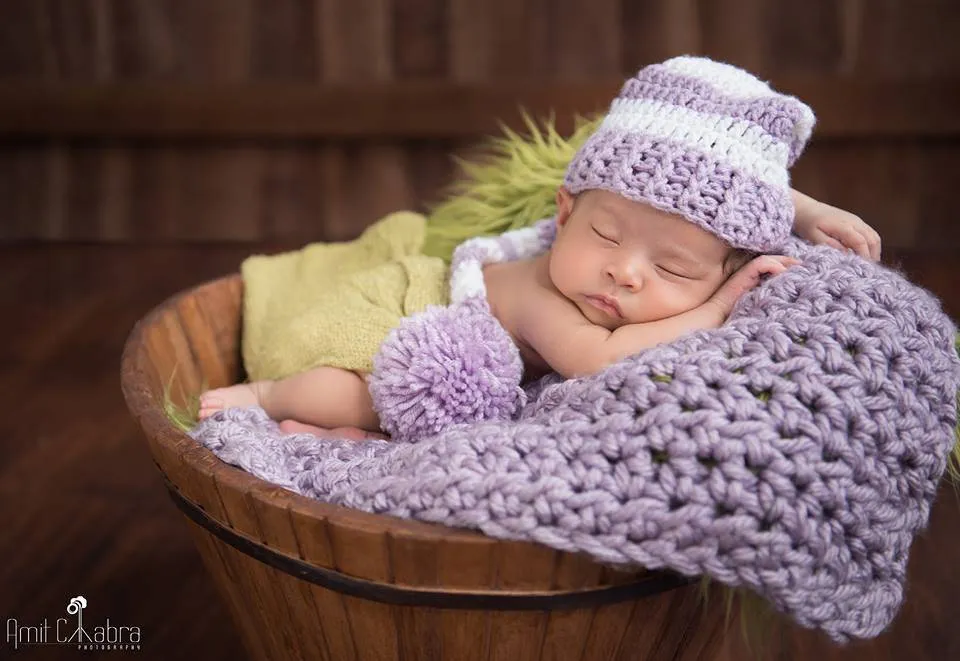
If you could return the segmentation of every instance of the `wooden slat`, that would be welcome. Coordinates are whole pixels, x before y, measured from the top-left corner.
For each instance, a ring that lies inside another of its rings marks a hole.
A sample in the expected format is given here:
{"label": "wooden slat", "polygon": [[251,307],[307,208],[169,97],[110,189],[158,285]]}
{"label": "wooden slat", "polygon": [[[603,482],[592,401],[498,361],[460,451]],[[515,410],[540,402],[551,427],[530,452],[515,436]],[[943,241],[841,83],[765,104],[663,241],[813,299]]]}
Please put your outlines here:
{"label": "wooden slat", "polygon": [[[299,605],[285,594],[293,588],[289,585],[290,577],[244,554],[232,553],[228,556],[233,560],[231,568],[235,575],[245,574],[249,580],[249,590],[248,599],[262,611],[259,624],[265,630],[257,632],[272,658],[277,657],[281,650],[298,650],[297,640],[302,639],[302,624],[294,611]],[[237,532],[255,541],[266,541],[271,534],[264,531],[254,503],[257,498],[249,491],[250,483],[249,475],[238,471],[221,471],[214,478],[229,524]],[[275,630],[264,624],[273,617],[265,613],[279,614],[289,626]]]}
{"label": "wooden slat", "polygon": [[[917,197],[920,221],[916,234],[916,240],[910,244],[919,248],[933,250],[943,250],[945,246],[955,246],[960,240],[960,226],[956,218],[956,185],[957,161],[959,149],[953,145],[938,144],[916,155],[920,163],[917,181],[919,191]],[[955,281],[960,280],[955,272]]]}
{"label": "wooden slat", "polygon": [[[354,661],[357,656],[344,596],[336,592],[311,584],[309,588],[310,597],[317,612],[324,614],[319,622],[330,658],[337,661]],[[289,510],[293,527],[297,537],[302,558],[315,566],[333,568],[335,564],[327,520],[306,509],[303,501],[293,501]]]}
{"label": "wooden slat", "polygon": [[[494,552],[498,543],[493,538],[478,537],[468,542],[441,542],[437,551],[439,583],[452,589],[475,588],[487,589],[495,584],[496,574]],[[451,659],[488,658],[493,633],[490,614],[484,611],[465,611],[443,610],[440,615],[442,641],[441,647],[446,657]]]}
{"label": "wooden slat", "polygon": [[838,17],[841,35],[840,39],[841,49],[837,72],[848,75],[856,70],[859,59],[863,22],[865,13],[864,8],[865,0],[847,0],[838,7]]}
{"label": "wooden slat", "polygon": [[[154,0],[150,2],[112,2],[110,16],[115,34],[124,36],[112,45],[115,59],[113,73],[115,77],[123,79],[152,78],[169,75],[177,70],[183,56],[190,57],[191,66],[187,71],[200,72],[201,77],[206,77],[208,72],[204,61],[189,50],[189,30],[182,24],[174,25],[165,2]],[[203,3],[205,7],[211,3]]]}
{"label": "wooden slat", "polygon": [[[591,609],[579,609],[577,610],[558,610],[550,613],[540,653],[540,661],[556,661],[567,657],[575,650],[582,653],[595,612]],[[559,554],[554,578],[554,587],[560,589],[579,589],[597,585],[601,568],[585,554]]]}
{"label": "wooden slat", "polygon": [[[951,190],[949,170],[923,180],[923,158],[930,148],[917,143],[878,144],[866,143],[837,143],[810,149],[798,162],[791,175],[793,186],[814,197],[855,213],[864,219],[880,233],[884,246],[914,246],[924,233],[924,225],[938,222],[941,217],[952,219],[952,214],[942,212],[921,216],[921,204]],[[955,160],[960,153],[960,149],[954,143],[947,150]],[[952,244],[942,243],[940,245],[957,245],[956,240],[960,235],[954,233]],[[952,240],[947,235],[942,241]]]}
{"label": "wooden slat", "polygon": [[254,661],[265,661],[270,658],[265,649],[263,641],[265,634],[259,631],[259,613],[252,612],[247,606],[245,597],[252,589],[249,585],[249,579],[244,572],[237,573],[235,569],[241,556],[238,551],[227,545],[193,522],[188,520],[187,524],[191,536],[209,574],[216,584],[221,596],[227,607],[248,653]]}
{"label": "wooden slat", "polygon": [[586,80],[607,76],[619,70],[621,62],[621,7],[625,4],[619,0],[594,0],[588,3],[581,0],[554,0],[554,9],[549,16],[550,27],[548,39],[552,46],[551,70],[556,78],[564,80]]}
{"label": "wooden slat", "polygon": [[[334,558],[338,569],[345,573],[365,579],[383,583],[393,583],[386,533],[361,526],[349,527],[337,524],[328,526]],[[399,658],[399,645],[396,621],[393,606],[352,596],[344,596],[343,601],[359,659],[386,661]]]}
{"label": "wooden slat", "polygon": [[[357,145],[322,145],[319,156],[326,184],[322,197],[323,209],[321,227],[326,235],[344,239],[355,238],[362,229],[387,212],[411,205],[411,189],[404,150],[397,144],[364,143]],[[346,3],[339,0],[316,0],[317,29],[319,45],[319,87],[347,85],[387,84],[393,75],[392,42],[394,16],[388,0],[369,0],[363,3]]]}
{"label": "wooden slat", "polygon": [[130,190],[132,174],[132,156],[130,151],[122,147],[108,147],[102,151],[102,160],[96,190],[98,200],[97,213],[97,236],[110,240],[128,239],[127,221],[130,217],[130,209],[131,201]]}
{"label": "wooden slat", "polygon": [[616,661],[628,661],[639,658],[652,661],[671,661],[680,658],[689,627],[698,623],[696,587],[683,587],[656,598],[640,600],[636,605],[620,646]]}
{"label": "wooden slat", "polygon": [[762,0],[715,0],[699,3],[699,16],[702,33],[704,53],[710,56],[761,74],[770,69],[765,69],[766,24],[768,13],[775,4]]}
{"label": "wooden slat", "polygon": [[222,234],[224,226],[229,227],[231,234],[242,240],[252,240],[261,236],[260,223],[263,211],[260,182],[262,178],[263,153],[254,147],[243,145],[231,146],[197,150],[181,161],[179,184],[183,203],[193,217],[183,214],[171,219],[181,227],[186,223],[192,224],[191,230],[201,237],[215,237]]}
{"label": "wooden slat", "polygon": [[[808,0],[803,2],[768,3],[770,14],[767,18],[767,29],[761,31],[762,38],[769,44],[766,64],[769,70],[796,73],[812,74],[839,70],[844,52],[843,41],[847,27],[844,23],[855,10],[846,2],[837,3],[833,0]],[[811,39],[810,34],[817,34],[817,39]]]}
{"label": "wooden slat", "polygon": [[254,27],[254,10],[252,0],[207,0],[201,3],[186,3],[181,0],[143,1],[142,26],[145,31],[152,29],[149,13],[166,17],[168,27],[165,45],[171,48],[170,53],[175,59],[177,73],[188,80],[208,82],[243,82],[250,78]]}
{"label": "wooden slat", "polygon": [[[554,574],[557,563],[558,552],[545,546],[499,542],[496,553],[497,585],[501,590],[545,590],[555,583]],[[539,659],[549,616],[546,611],[526,611],[518,612],[501,611],[490,614],[491,637],[489,655],[490,661],[512,661],[516,659]]]}
{"label": "wooden slat", "polygon": [[452,80],[463,83],[478,83],[489,80],[514,80],[532,77],[545,78],[551,74],[549,24],[542,12],[542,3],[532,0],[488,0],[484,2],[473,0],[447,0],[449,56],[449,75]]}
{"label": "wooden slat", "polygon": [[42,31],[38,11],[43,9],[36,0],[7,0],[3,6],[3,20],[0,20],[0,78],[27,78],[41,76],[44,70],[44,59],[40,46]]}
{"label": "wooden slat", "polygon": [[631,619],[635,604],[630,602],[624,602],[615,604],[600,606],[594,609],[594,615],[583,646],[582,661],[609,661],[616,658],[628,625]]}
{"label": "wooden slat", "polygon": [[[322,629],[316,626],[318,615],[313,603],[310,586],[289,574],[271,569],[273,579],[271,587],[288,614],[287,627],[292,629],[297,646],[305,660],[337,661],[329,658],[328,644]],[[270,547],[292,557],[301,558],[302,554],[289,510],[290,505],[297,497],[290,491],[280,487],[264,486],[250,493],[252,503],[264,543]]]}
{"label": "wooden slat", "polygon": [[863,5],[861,37],[858,46],[858,73],[869,75],[875,74],[896,78],[922,78],[956,73],[960,68],[960,50],[957,46],[958,6],[955,0],[928,0],[916,3],[888,0],[884,2],[860,0]]}
{"label": "wooden slat", "polygon": [[37,227],[43,217],[47,199],[43,189],[47,168],[45,152],[30,147],[12,146],[0,151],[0,199],[4,200],[6,207],[3,220],[0,220],[0,234],[17,237],[37,235]]}
{"label": "wooden slat", "polygon": [[648,0],[644,2],[623,2],[621,10],[622,71],[633,72],[645,65],[680,53],[697,53],[701,51],[702,29],[699,19],[699,8],[697,0]]}
{"label": "wooden slat", "polygon": [[405,0],[393,3],[392,12],[393,33],[392,38],[392,56],[395,76],[399,78],[441,76],[447,74],[448,50],[448,42],[445,21],[446,0]]}
{"label": "wooden slat", "polygon": [[317,31],[320,47],[320,64],[318,68],[325,83],[330,83],[354,80],[382,80],[390,76],[392,69],[391,53],[388,43],[390,31],[390,13],[388,0],[368,0],[364,2],[344,2],[340,0],[317,0]]}
{"label": "wooden slat", "polygon": [[42,180],[45,184],[44,207],[42,216],[35,221],[41,228],[42,235],[47,238],[62,238],[67,231],[67,200],[70,184],[70,172],[67,149],[60,144],[45,151],[44,176]]}
{"label": "wooden slat", "polygon": [[143,150],[132,154],[131,172],[129,190],[130,210],[126,218],[124,234],[129,238],[149,240],[165,236],[177,236],[177,220],[183,218],[191,220],[189,207],[184,206],[180,173],[184,170],[183,161],[191,155],[170,145],[160,145],[157,149]]}
{"label": "wooden slat", "polygon": [[255,18],[252,22],[251,78],[263,80],[302,80],[315,78],[317,74],[316,59],[311,56],[317,49],[314,26],[316,22],[314,0],[287,0],[283,2],[272,0],[255,0],[252,10]]}
{"label": "wooden slat", "polygon": [[[555,112],[562,130],[569,130],[571,115],[604,110],[620,86],[620,80],[603,82],[549,83],[534,81],[527,83],[456,84],[419,81],[340,85],[265,84],[202,86],[136,83],[109,85],[83,85],[31,83],[0,83],[0,138],[91,138],[200,139],[465,138],[496,132],[498,120],[521,127],[519,106],[540,117]],[[774,79],[776,88],[797,95],[816,109],[819,120],[815,135],[819,138],[943,137],[960,135],[960,79],[886,81],[817,77]]]}
{"label": "wooden slat", "polygon": [[[439,585],[438,566],[438,552],[442,538],[440,531],[433,535],[413,534],[401,531],[389,535],[389,550],[394,582],[399,585],[430,586],[435,589]],[[397,625],[399,659],[441,659],[443,654],[441,630],[441,620],[442,610],[433,608],[397,606],[394,610]]]}

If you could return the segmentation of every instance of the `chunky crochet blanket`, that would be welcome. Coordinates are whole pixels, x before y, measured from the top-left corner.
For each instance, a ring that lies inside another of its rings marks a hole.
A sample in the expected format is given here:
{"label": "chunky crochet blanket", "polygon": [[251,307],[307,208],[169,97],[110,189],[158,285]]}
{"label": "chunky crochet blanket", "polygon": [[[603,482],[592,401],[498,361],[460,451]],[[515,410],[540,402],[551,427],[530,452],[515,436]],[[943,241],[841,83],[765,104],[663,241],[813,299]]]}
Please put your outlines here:
{"label": "chunky crochet blanket", "polygon": [[[476,529],[495,537],[535,541],[565,551],[583,551],[600,561],[708,576],[724,585],[749,587],[803,626],[821,629],[837,641],[876,636],[891,622],[903,600],[905,573],[911,541],[926,523],[953,442],[960,363],[954,349],[955,328],[935,298],[895,271],[828,247],[813,247],[795,240],[785,250],[803,262],[744,295],[724,327],[694,333],[635,355],[592,377],[565,381],[551,375],[519,392],[504,386],[497,396],[506,409],[474,411],[491,420],[451,425],[434,434],[390,442],[321,439],[308,435],[284,436],[260,409],[226,410],[200,423],[191,434],[225,461],[307,496],[372,512]],[[478,331],[475,318],[462,330],[467,343],[488,337],[492,324]],[[487,374],[496,365],[470,355],[461,368]],[[456,347],[456,323],[445,324],[445,347]],[[417,425],[461,410],[454,406],[443,414],[414,416]],[[483,313],[475,297],[466,296],[463,304]],[[431,379],[429,365],[416,377]],[[512,420],[503,412],[516,404]]]}

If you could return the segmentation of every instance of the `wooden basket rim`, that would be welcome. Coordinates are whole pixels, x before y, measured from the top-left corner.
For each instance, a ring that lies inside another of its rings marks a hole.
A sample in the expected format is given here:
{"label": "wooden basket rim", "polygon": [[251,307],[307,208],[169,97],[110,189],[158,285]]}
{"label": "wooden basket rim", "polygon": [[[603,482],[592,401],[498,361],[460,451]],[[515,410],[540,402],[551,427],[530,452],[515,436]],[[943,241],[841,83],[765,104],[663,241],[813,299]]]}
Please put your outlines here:
{"label": "wooden basket rim", "polygon": [[[125,342],[121,360],[121,386],[128,409],[146,434],[171,451],[192,467],[212,474],[222,486],[228,485],[269,507],[296,510],[299,514],[325,520],[331,525],[364,532],[397,534],[416,539],[466,543],[471,546],[500,544],[534,546],[533,542],[500,540],[488,537],[478,532],[361,511],[309,498],[266,481],[227,463],[175,426],[169,419],[147,384],[144,365],[149,359],[146,354],[144,332],[184,299],[208,290],[227,286],[242,278],[238,272],[180,290],[152,309],[136,323]],[[224,526],[231,527],[229,522],[220,520]],[[168,477],[158,462],[158,468]]]}

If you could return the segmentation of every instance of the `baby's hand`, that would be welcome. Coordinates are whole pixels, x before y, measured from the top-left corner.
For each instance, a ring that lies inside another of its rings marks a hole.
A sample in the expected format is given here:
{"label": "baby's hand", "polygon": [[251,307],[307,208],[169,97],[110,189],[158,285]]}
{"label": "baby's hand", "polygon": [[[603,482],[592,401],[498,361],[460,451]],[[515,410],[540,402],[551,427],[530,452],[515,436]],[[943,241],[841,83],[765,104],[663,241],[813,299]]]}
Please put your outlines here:
{"label": "baby's hand", "polygon": [[729,277],[727,281],[721,286],[705,304],[713,307],[721,317],[721,325],[726,319],[741,296],[757,285],[763,275],[776,275],[781,273],[791,266],[797,265],[801,262],[794,258],[781,255],[762,255],[750,261]]}
{"label": "baby's hand", "polygon": [[802,204],[797,205],[794,229],[798,236],[815,244],[825,244],[841,250],[852,250],[864,258],[879,262],[881,251],[881,236],[859,217],[847,211],[810,198]]}

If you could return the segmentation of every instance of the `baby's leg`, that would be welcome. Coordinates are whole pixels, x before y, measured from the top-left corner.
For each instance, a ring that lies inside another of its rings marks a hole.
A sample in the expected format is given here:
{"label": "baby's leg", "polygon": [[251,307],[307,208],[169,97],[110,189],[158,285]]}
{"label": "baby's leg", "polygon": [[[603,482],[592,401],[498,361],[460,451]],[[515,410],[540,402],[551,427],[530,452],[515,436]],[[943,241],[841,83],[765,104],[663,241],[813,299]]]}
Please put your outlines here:
{"label": "baby's leg", "polygon": [[319,367],[276,381],[261,381],[209,391],[201,397],[201,419],[222,408],[260,405],[273,420],[285,420],[290,419],[324,428],[355,427],[378,432],[380,428],[365,379],[353,372],[333,367]]}
{"label": "baby's leg", "polygon": [[287,434],[297,434],[308,433],[323,438],[362,440],[376,438],[384,439],[387,437],[383,433],[367,431],[354,427],[326,428],[306,424],[293,420],[285,420],[280,422],[279,426],[281,431]]}
{"label": "baby's leg", "polygon": [[262,386],[269,382],[261,381],[252,383],[245,383],[206,391],[201,394],[199,406],[199,418],[203,419],[223,409],[234,408],[245,408],[260,405]]}

